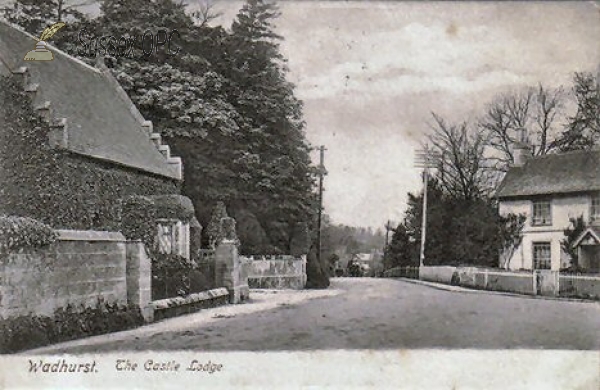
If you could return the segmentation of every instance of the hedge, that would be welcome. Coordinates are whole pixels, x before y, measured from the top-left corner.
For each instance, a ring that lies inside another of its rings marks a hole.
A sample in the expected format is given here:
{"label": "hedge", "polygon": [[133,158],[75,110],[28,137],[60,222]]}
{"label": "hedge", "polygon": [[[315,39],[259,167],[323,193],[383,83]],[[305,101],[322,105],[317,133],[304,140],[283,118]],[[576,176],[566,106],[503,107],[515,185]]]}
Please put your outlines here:
{"label": "hedge", "polygon": [[115,303],[104,303],[100,297],[95,307],[89,307],[81,306],[77,308],[71,305],[57,309],[52,317],[48,316],[26,315],[4,319],[0,319],[0,353],[10,353],[74,339],[134,328],[143,324],[144,320],[138,307],[130,307],[119,305]]}
{"label": "hedge", "polygon": [[24,248],[30,247],[34,248],[48,245],[54,242],[58,236],[56,232],[50,227],[31,218],[25,217],[6,216],[0,215],[0,253],[4,253],[8,251],[13,251]]}

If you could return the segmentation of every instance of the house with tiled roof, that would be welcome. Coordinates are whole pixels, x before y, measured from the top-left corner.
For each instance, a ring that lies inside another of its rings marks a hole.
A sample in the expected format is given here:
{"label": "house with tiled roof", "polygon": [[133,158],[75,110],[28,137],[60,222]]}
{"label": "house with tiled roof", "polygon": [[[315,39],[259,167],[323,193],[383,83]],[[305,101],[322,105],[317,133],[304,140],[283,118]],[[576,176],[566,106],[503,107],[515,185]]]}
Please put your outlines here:
{"label": "house with tiled roof", "polygon": [[[119,218],[119,202],[130,196],[143,196],[154,202],[178,203],[181,208],[193,209],[190,200],[179,195],[183,172],[181,159],[172,155],[169,146],[162,143],[160,134],[154,131],[152,123],[144,118],[101,60],[94,68],[48,44],[54,58],[50,61],[24,61],[25,54],[36,46],[37,39],[19,28],[0,20],[0,77],[3,83],[0,92],[3,107],[0,111],[0,145],[4,145],[0,159],[0,214],[32,217],[55,228],[94,230],[113,230]],[[180,248],[180,254],[189,256],[189,226],[175,223],[157,232],[170,239],[161,241],[170,252],[172,248]],[[12,100],[19,100],[21,96],[28,96],[28,110],[13,115],[8,107]],[[41,118],[39,123],[18,119],[23,116]],[[27,129],[28,123],[33,123],[34,129]],[[7,85],[16,88],[9,91]]]}
{"label": "house with tiled roof", "polygon": [[520,142],[515,151],[515,163],[506,174],[497,191],[496,196],[499,202],[499,210],[502,215],[512,214],[524,214],[527,218],[523,231],[522,241],[509,258],[502,260],[500,266],[511,269],[547,269],[557,271],[572,265],[572,260],[560,243],[565,239],[564,230],[572,226],[571,220],[582,216],[587,227],[572,245],[578,254],[578,265],[582,268],[600,272],[600,150],[581,151],[532,157],[526,142]]}

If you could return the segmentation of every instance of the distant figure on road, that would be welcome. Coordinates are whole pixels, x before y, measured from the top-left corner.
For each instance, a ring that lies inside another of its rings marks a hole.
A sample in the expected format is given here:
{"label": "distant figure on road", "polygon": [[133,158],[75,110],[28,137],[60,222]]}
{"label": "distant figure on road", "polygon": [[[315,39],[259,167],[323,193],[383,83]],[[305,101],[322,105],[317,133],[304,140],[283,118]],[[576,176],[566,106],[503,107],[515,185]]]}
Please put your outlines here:
{"label": "distant figure on road", "polygon": [[348,274],[352,277],[358,277],[362,276],[362,270],[360,264],[354,261],[355,260],[350,260],[348,263]]}

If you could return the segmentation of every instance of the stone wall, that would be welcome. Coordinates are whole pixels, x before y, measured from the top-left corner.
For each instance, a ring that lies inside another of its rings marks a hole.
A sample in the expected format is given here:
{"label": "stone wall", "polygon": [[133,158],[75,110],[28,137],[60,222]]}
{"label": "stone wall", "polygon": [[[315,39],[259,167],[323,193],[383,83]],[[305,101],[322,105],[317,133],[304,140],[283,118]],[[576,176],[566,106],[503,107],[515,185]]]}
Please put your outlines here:
{"label": "stone wall", "polygon": [[140,306],[144,317],[149,321],[153,315],[149,310],[150,262],[141,243],[128,243],[120,232],[58,230],[59,236],[57,241],[46,248],[34,250],[22,250],[5,255],[0,264],[0,316],[7,317],[30,314],[45,315],[51,316],[57,308],[65,307],[69,304],[76,306],[94,306],[100,297],[105,301]]}
{"label": "stone wall", "polygon": [[533,281],[532,279],[532,275],[528,273],[491,272],[487,272],[487,283],[486,287],[488,290],[514,292],[522,294],[535,294]]}
{"label": "stone wall", "polygon": [[586,274],[578,275],[562,274],[556,271],[545,270],[532,272],[524,271],[519,272],[471,267],[458,267],[441,266],[437,267],[420,267],[418,279],[447,284],[452,284],[470,288],[519,293],[519,294],[573,297],[589,299],[600,299],[600,275],[594,274]]}
{"label": "stone wall", "polygon": [[249,290],[247,272],[247,267],[243,258],[238,255],[238,241],[230,240],[225,239],[221,241],[215,250],[215,282],[218,287],[225,287],[229,292],[231,303],[241,303],[249,298]]}
{"label": "stone wall", "polygon": [[427,281],[443,283],[450,284],[453,275],[457,267],[449,266],[423,266],[419,268],[419,279]]}
{"label": "stone wall", "polygon": [[303,289],[306,284],[306,256],[297,257],[289,256],[281,256],[269,259],[263,258],[245,258],[248,265],[248,285],[252,288],[289,289]]}

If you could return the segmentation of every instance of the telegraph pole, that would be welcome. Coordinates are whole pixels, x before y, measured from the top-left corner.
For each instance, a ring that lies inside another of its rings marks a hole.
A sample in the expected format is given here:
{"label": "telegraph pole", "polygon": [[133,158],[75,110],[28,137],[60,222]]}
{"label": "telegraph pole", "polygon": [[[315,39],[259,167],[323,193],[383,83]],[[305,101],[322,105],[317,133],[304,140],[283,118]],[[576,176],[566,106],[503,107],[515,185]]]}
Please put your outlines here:
{"label": "telegraph pole", "polygon": [[322,220],[323,198],[323,182],[325,173],[324,162],[324,154],[325,150],[326,150],[324,146],[320,146],[319,149],[320,153],[319,174],[319,199],[318,220],[317,243],[317,259],[321,265],[321,228]]}
{"label": "telegraph pole", "polygon": [[420,267],[424,266],[425,254],[426,235],[427,219],[427,198],[429,175],[429,168],[436,168],[436,154],[430,151],[426,144],[423,149],[416,151],[416,157],[415,166],[419,168],[423,168],[423,183],[424,181],[423,198],[422,223],[421,230],[420,261]]}
{"label": "telegraph pole", "polygon": [[388,241],[389,231],[393,229],[392,222],[389,220],[388,220],[385,226],[386,231],[385,242],[385,247],[386,249],[388,245]]}

